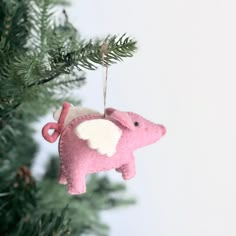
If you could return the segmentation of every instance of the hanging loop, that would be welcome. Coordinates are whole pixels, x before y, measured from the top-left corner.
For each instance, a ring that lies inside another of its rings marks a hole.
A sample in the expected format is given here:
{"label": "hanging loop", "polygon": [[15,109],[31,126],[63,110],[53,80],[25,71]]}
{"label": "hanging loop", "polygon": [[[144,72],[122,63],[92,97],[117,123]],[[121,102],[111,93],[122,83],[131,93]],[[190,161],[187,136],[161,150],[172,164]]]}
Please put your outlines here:
{"label": "hanging loop", "polygon": [[103,81],[103,91],[104,107],[104,118],[105,116],[106,102],[107,92],[107,88],[108,72],[108,65],[109,64],[105,63],[105,56],[108,52],[108,50],[109,44],[105,41],[102,46],[101,48],[102,64],[103,68],[105,68],[105,76],[103,76],[104,80]]}

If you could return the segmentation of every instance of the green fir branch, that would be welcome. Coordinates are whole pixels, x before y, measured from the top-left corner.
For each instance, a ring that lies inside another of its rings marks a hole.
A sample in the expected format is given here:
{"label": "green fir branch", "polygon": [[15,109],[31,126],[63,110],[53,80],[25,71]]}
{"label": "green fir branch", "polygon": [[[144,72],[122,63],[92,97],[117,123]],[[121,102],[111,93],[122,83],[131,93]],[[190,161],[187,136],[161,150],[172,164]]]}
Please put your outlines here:
{"label": "green fir branch", "polygon": [[[65,52],[62,48],[55,50],[57,51],[50,50],[50,54],[49,61],[51,70],[46,70],[42,71],[42,75],[43,79],[35,81],[27,85],[28,88],[38,85],[44,84],[53,80],[63,74],[69,74],[75,67],[80,70],[85,69],[91,70],[95,70],[98,64],[110,65],[123,60],[123,58],[130,57],[132,56],[136,49],[136,42],[128,37],[124,35],[120,37],[117,36],[109,37],[105,40],[97,40],[94,42],[90,41],[86,43],[87,42],[80,42],[78,50],[70,52]],[[108,45],[107,53],[104,56],[104,62],[102,59],[101,51],[102,45],[106,42]]]}
{"label": "green fir branch", "polygon": [[[78,50],[70,53],[70,57],[76,61],[78,61],[78,67],[79,67],[91,70],[97,69],[97,64],[103,65],[101,64],[110,65],[116,63],[123,60],[123,58],[132,57],[135,52],[137,48],[136,45],[136,41],[125,35],[125,34],[120,37],[116,36],[110,36],[103,40],[98,40],[86,42],[81,42]],[[104,43],[108,45],[107,51],[104,56],[104,61],[102,61],[102,52],[101,50]]]}
{"label": "green fir branch", "polygon": [[29,236],[60,236],[71,235],[70,222],[66,216],[66,213],[65,215],[67,209],[66,208],[62,210],[60,214],[54,212],[39,214],[36,211],[34,214],[27,216],[29,217],[24,218],[19,222],[15,236],[24,236],[22,235]]}
{"label": "green fir branch", "polygon": [[30,17],[31,21],[31,35],[30,39],[28,43],[31,48],[33,45],[33,49],[38,50],[41,52],[47,50],[48,43],[47,45],[47,43],[48,35],[52,27],[52,17],[53,13],[52,8],[54,5],[52,0],[34,0],[36,1],[31,1],[30,6],[31,13]]}

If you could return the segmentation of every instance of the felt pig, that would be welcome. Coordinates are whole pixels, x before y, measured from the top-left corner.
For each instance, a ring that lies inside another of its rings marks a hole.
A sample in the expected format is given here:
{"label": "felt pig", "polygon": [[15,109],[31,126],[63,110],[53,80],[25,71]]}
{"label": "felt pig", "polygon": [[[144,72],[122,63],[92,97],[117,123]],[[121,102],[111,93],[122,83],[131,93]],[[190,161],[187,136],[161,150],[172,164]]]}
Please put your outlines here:
{"label": "felt pig", "polygon": [[[42,134],[45,139],[50,142],[55,142],[58,136],[61,135],[59,143],[60,166],[59,183],[64,184],[68,184],[68,192],[71,194],[81,194],[86,192],[86,186],[85,177],[87,174],[114,169],[122,174],[123,179],[127,180],[132,178],[136,175],[135,160],[133,153],[136,149],[153,143],[159,140],[166,132],[165,126],[161,125],[155,124],[145,119],[139,115],[131,112],[124,112],[111,108],[107,108],[104,115],[89,109],[74,107],[70,104],[65,102],[62,109],[55,112],[53,117],[59,122],[55,123],[49,123],[44,126],[42,130]],[[53,133],[49,134],[49,129],[54,129]]]}

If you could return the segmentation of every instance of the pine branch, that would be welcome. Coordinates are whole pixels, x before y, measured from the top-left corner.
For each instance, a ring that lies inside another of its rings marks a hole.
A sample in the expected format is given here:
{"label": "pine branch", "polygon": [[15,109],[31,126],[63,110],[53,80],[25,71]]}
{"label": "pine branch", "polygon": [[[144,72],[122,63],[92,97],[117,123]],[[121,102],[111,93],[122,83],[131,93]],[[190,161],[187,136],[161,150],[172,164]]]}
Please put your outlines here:
{"label": "pine branch", "polygon": [[[132,57],[135,52],[137,48],[136,45],[136,41],[128,37],[127,38],[125,34],[120,37],[116,36],[110,36],[103,40],[98,40],[86,42],[80,42],[79,49],[70,53],[71,60],[77,61],[77,66],[86,69],[93,70],[97,68],[97,64],[101,64],[110,65],[123,60],[123,58]],[[105,41],[108,45],[107,52],[104,56],[104,62],[102,62],[102,56],[101,49]]]}
{"label": "pine branch", "polygon": [[46,41],[45,42],[46,38],[46,33],[48,26],[48,22],[50,18],[48,14],[49,2],[48,0],[43,0],[42,3],[42,7],[40,13],[41,13],[40,20],[40,47],[41,51],[45,49]]}
{"label": "pine branch", "polygon": [[45,79],[38,81],[36,81],[28,85],[27,88],[28,88],[38,85],[44,84],[53,80],[58,77],[61,73],[59,72],[54,75]]}
{"label": "pine branch", "polygon": [[52,22],[51,19],[52,14],[52,10],[51,10],[54,5],[54,1],[50,0],[34,0],[36,1],[31,1],[30,6],[31,13],[30,17],[31,21],[31,37],[29,42],[29,46],[32,47],[32,44],[35,50],[37,50],[41,52],[47,50],[47,42],[48,34],[51,29]]}
{"label": "pine branch", "polygon": [[29,14],[27,5],[29,4],[30,0],[19,1],[19,0],[4,1],[0,0],[0,40],[10,49],[14,50],[20,48],[23,52],[24,50],[24,46],[26,42],[27,38],[29,34],[29,29],[30,25]]}
{"label": "pine branch", "polygon": [[[60,74],[59,72],[58,74],[54,74],[56,75],[50,77],[43,80],[37,81],[27,86],[29,88],[37,85],[41,85],[49,82],[53,80],[59,76]],[[58,87],[63,84],[64,85],[70,84],[74,84],[76,82],[83,81],[87,78],[84,77],[82,77],[76,80],[72,79],[74,80],[68,80],[59,82],[54,85],[57,86],[58,86]]]}
{"label": "pine branch", "polygon": [[[27,85],[27,88],[30,88],[34,86],[43,84],[51,81],[63,74],[69,74],[73,69],[75,67],[81,70],[84,68],[89,70],[93,70],[97,68],[97,64],[103,64],[110,65],[119,61],[123,61],[123,58],[132,56],[136,49],[136,42],[129,38],[124,35],[120,37],[114,36],[109,38],[109,37],[105,40],[98,40],[94,42],[90,41],[88,43],[84,42],[80,42],[79,45],[80,45],[78,50],[70,52],[64,52],[62,48],[56,51],[50,50],[50,64],[51,70],[42,72],[45,76],[50,76],[38,81],[35,81]],[[107,53],[104,57],[104,62],[102,62],[101,53],[101,48],[105,41],[108,43],[108,48]]]}
{"label": "pine branch", "polygon": [[60,236],[71,235],[70,232],[70,220],[66,219],[67,218],[65,213],[67,209],[66,208],[62,210],[60,214],[54,212],[39,214],[36,211],[35,213],[24,218],[19,222],[15,236],[37,236],[41,235],[44,236],[44,235],[51,236]]}

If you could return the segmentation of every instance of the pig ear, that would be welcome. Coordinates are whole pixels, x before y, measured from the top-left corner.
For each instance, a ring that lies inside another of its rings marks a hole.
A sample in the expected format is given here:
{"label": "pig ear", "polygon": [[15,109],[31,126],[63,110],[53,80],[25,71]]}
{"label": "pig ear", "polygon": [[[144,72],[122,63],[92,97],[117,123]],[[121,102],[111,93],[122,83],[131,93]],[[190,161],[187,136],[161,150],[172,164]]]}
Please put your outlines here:
{"label": "pig ear", "polygon": [[134,130],[134,125],[131,118],[130,117],[128,113],[119,111],[112,108],[107,108],[106,110],[106,114],[107,116],[112,118],[112,119],[117,121],[122,125],[127,128],[131,130]]}
{"label": "pig ear", "polygon": [[117,111],[113,108],[106,108],[105,113],[108,117],[109,116],[115,111]]}

